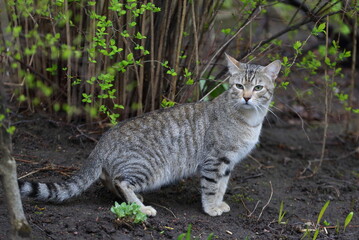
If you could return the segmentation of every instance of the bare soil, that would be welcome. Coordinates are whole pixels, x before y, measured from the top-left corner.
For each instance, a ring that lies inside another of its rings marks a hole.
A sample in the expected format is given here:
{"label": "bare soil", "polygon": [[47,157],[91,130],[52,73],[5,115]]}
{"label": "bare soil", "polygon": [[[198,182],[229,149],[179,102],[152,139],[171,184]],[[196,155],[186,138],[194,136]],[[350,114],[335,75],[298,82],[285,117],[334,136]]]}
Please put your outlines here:
{"label": "bare soil", "polygon": [[[35,202],[28,199],[23,200],[25,212],[33,230],[33,239],[175,239],[192,224],[192,236],[198,239],[206,239],[213,232],[215,239],[301,239],[307,227],[311,231],[314,227],[310,223],[315,224],[319,213],[326,201],[331,200],[322,220],[328,222],[326,229],[322,228],[317,239],[359,239],[359,158],[355,150],[358,146],[357,139],[344,138],[335,124],[331,125],[331,129],[326,150],[326,158],[319,173],[308,178],[302,177],[310,175],[310,171],[303,172],[310,162],[315,165],[320,152],[322,140],[322,128],[315,122],[303,127],[301,122],[289,120],[284,115],[278,118],[270,117],[265,123],[260,143],[250,157],[238,164],[232,175],[225,199],[231,207],[231,211],[218,217],[211,217],[203,213],[201,207],[199,181],[197,176],[143,195],[146,203],[155,207],[159,215],[147,220],[145,224],[119,224],[115,222],[115,216],[109,210],[115,201],[121,201],[108,191],[99,183],[94,185],[80,197],[62,204],[54,204]],[[98,139],[102,132],[90,127],[70,125],[39,116],[30,118],[19,116],[15,122],[17,129],[13,139],[14,145],[14,156],[18,164],[18,176],[25,179],[47,182],[64,180],[80,167],[96,143],[88,137]],[[6,239],[6,234],[9,228],[3,195],[0,189],[0,239]],[[354,217],[344,233],[343,226],[344,220],[350,211],[354,211]],[[281,200],[286,213],[281,224],[277,223]],[[338,222],[341,228],[338,233],[335,228]]]}

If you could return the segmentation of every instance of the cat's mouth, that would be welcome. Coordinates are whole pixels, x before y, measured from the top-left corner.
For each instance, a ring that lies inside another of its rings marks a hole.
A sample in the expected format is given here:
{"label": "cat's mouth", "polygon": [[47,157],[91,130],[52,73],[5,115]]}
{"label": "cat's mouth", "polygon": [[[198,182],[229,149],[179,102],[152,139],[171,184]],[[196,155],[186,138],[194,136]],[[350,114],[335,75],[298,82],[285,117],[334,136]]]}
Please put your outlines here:
{"label": "cat's mouth", "polygon": [[245,109],[252,109],[253,107],[253,105],[247,102],[243,104],[242,103],[242,107]]}

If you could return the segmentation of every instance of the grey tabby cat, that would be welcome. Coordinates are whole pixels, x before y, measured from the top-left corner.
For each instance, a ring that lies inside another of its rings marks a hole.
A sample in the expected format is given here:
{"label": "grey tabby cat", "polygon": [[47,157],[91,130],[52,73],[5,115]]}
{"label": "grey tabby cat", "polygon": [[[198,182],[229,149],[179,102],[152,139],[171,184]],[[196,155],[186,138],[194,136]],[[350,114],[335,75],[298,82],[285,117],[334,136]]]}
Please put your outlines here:
{"label": "grey tabby cat", "polygon": [[253,149],[259,138],[263,120],[267,113],[273,95],[274,83],[282,65],[278,59],[265,67],[256,65],[240,63],[226,54],[230,76],[230,89],[211,102],[200,102],[182,105],[149,113],[120,123],[104,134],[90,155],[83,168],[76,174],[64,182],[56,183],[39,183],[19,181],[21,194],[42,201],[61,202],[82,193],[99,178],[113,192],[119,196],[124,196],[127,202],[134,202],[141,206],[141,211],[150,216],[156,216],[156,211],[153,207],[144,205],[139,198],[136,193],[155,189],[199,172],[201,179],[202,203],[204,212],[214,217],[230,211],[230,207],[223,200],[230,174],[235,165]]}

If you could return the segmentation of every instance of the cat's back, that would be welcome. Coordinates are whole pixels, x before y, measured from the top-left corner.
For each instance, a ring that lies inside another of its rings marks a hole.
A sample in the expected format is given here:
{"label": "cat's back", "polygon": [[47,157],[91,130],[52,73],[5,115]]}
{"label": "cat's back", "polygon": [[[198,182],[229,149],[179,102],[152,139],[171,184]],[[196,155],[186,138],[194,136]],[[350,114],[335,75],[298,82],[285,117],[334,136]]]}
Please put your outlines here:
{"label": "cat's back", "polygon": [[206,130],[209,126],[209,117],[208,108],[209,102],[199,102],[195,103],[184,104],[173,107],[150,112],[142,115],[119,123],[108,131],[101,139],[99,143],[102,152],[116,151],[133,150],[141,149],[153,152],[157,152],[156,155],[170,155],[177,154],[181,151],[184,152],[188,151],[188,155],[193,155],[194,149],[201,147]]}
{"label": "cat's back", "polygon": [[198,127],[202,126],[206,121],[207,115],[207,110],[208,102],[198,102],[194,103],[183,104],[169,108],[161,109],[143,114],[143,115],[121,122],[110,130],[114,132],[127,133],[141,132],[144,134],[157,131],[163,132],[171,130],[175,131],[181,129],[191,128],[191,130],[195,131],[197,126]]}

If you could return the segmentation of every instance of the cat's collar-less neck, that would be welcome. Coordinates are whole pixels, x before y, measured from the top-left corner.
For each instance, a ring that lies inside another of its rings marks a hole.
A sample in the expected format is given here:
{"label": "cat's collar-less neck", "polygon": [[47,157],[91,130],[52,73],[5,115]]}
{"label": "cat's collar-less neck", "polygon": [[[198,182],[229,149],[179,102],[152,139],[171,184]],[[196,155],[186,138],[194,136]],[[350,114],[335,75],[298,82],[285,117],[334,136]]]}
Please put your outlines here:
{"label": "cat's collar-less neck", "polygon": [[236,117],[234,118],[243,124],[247,126],[252,128],[256,128],[262,125],[262,121],[258,121],[260,122],[258,123],[254,125],[253,125],[249,123],[242,117],[237,115],[238,116],[234,116]]}

